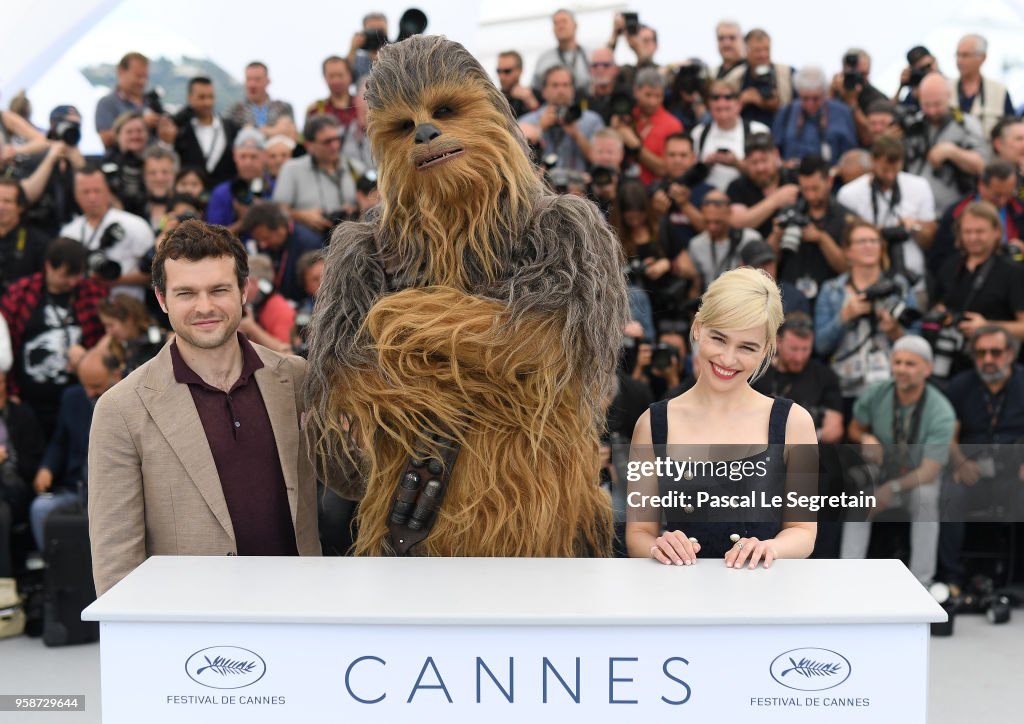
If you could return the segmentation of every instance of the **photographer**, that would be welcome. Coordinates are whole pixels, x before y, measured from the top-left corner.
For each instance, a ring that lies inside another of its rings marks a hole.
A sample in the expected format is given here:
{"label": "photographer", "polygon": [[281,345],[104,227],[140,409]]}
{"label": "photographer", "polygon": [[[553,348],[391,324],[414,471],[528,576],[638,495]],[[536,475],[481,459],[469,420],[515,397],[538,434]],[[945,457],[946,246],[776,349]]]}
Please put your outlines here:
{"label": "photographer", "polygon": [[303,291],[300,287],[296,272],[297,261],[305,252],[322,248],[321,236],[300,224],[290,221],[282,206],[275,202],[257,201],[248,210],[242,221],[241,234],[251,237],[257,244],[261,252],[268,255],[273,263],[274,275],[272,280],[274,288],[289,300],[298,303],[303,299]]}
{"label": "photographer", "polygon": [[274,283],[274,268],[269,257],[263,254],[249,255],[249,277],[246,282],[245,291],[246,303],[239,330],[253,342],[286,354],[291,354],[291,340],[296,318],[295,308],[276,290]]}
{"label": "photographer", "polygon": [[907,276],[909,281],[916,283],[924,274],[924,251],[930,248],[936,229],[936,205],[930,186],[924,179],[903,171],[904,147],[900,141],[889,136],[881,136],[871,148],[872,172],[845,184],[836,195],[839,203],[859,217],[865,219],[882,229],[890,246],[888,250],[894,269]]}
{"label": "photographer", "polygon": [[806,155],[819,155],[833,166],[846,151],[857,146],[856,130],[852,114],[844,104],[827,97],[827,80],[822,70],[814,66],[805,66],[796,74],[794,82],[800,99],[785,106],[775,118],[772,132],[787,166],[793,166]]}
{"label": "photographer", "polygon": [[145,89],[149,75],[149,61],[147,57],[137,52],[129,52],[122,57],[118,63],[116,73],[117,79],[115,88],[96,103],[95,115],[96,129],[105,148],[112,148],[116,142],[113,126],[116,119],[126,112],[140,112],[150,135],[155,133],[160,122],[162,111],[157,100],[154,104],[152,95],[146,94]]}
{"label": "photographer", "polygon": [[613,115],[611,125],[621,136],[628,154],[635,158],[640,166],[640,181],[646,185],[665,174],[664,149],[666,137],[683,131],[681,123],[663,108],[664,88],[660,74],[654,68],[646,68],[637,72],[633,90],[635,103],[631,116]]}
{"label": "photographer", "polygon": [[254,201],[270,199],[272,192],[272,181],[265,174],[265,139],[260,131],[252,128],[246,128],[239,132],[234,141],[233,155],[237,174],[233,179],[223,182],[212,189],[206,211],[206,219],[208,223],[223,225],[237,235],[241,226],[241,220]]}
{"label": "photographer", "polygon": [[[517,118],[527,113],[537,109],[540,105],[531,89],[520,83],[523,67],[522,55],[514,50],[509,50],[498,53],[497,70],[499,86],[509,104],[513,114]],[[614,68],[614,58],[611,64]]]}
{"label": "photographer", "polygon": [[992,154],[997,158],[1009,162],[1015,170],[1017,179],[1016,192],[1018,199],[1024,200],[1024,155],[1024,121],[1013,117],[1007,117],[998,122],[991,132],[991,140]]}
{"label": "photographer", "polygon": [[577,25],[574,14],[567,9],[557,9],[552,16],[552,29],[557,43],[555,47],[545,51],[539,56],[534,66],[535,70],[532,84],[533,88],[543,88],[547,83],[549,69],[556,67],[567,68],[571,75],[570,83],[574,89],[584,90],[588,87],[590,80],[587,51],[578,44],[576,35]]}
{"label": "photographer", "polygon": [[670,89],[665,104],[667,110],[681,122],[685,133],[689,135],[708,112],[706,95],[708,78],[708,70],[700,59],[693,58],[677,66],[670,84]]}
{"label": "photographer", "polygon": [[694,281],[693,290],[704,289],[722,274],[741,265],[741,251],[748,244],[762,239],[754,229],[736,227],[732,219],[733,212],[728,197],[715,188],[704,195],[701,209],[706,225],[706,229],[691,240],[688,250],[680,253],[675,262],[675,274]]}
{"label": "photographer", "polygon": [[[629,92],[628,86],[623,85],[621,76],[612,51],[607,48],[598,48],[591,53],[590,68],[591,81],[585,97],[586,107],[600,115],[605,124],[611,123],[613,100]],[[535,110],[535,105],[527,110]]]}
{"label": "photographer", "polygon": [[[652,309],[656,306],[661,310],[659,295],[672,281],[672,264],[665,254],[663,246],[657,236],[657,223],[645,188],[638,181],[629,180],[620,185],[616,201],[612,208],[609,223],[618,235],[627,265],[627,276],[633,297],[650,295]],[[649,338],[653,337],[654,320],[636,312],[632,316],[642,323]],[[644,308],[649,305],[640,303]]]}
{"label": "photographer", "polygon": [[869,130],[868,113],[873,103],[880,101],[887,102],[887,98],[883,92],[872,85],[869,80],[871,65],[870,55],[861,48],[850,48],[843,56],[843,70],[832,77],[831,94],[833,98],[846,104],[852,115],[856,127],[858,140],[863,147],[870,147],[874,139]]}
{"label": "photographer", "polygon": [[773,219],[773,230],[766,241],[780,254],[779,280],[791,283],[813,303],[823,283],[848,269],[847,260],[837,240],[843,239],[851,212],[832,199],[829,190],[829,166],[821,157],[807,156],[801,162],[797,172],[799,196],[795,204],[782,209]]}
{"label": "photographer", "polygon": [[1000,253],[1002,226],[998,211],[988,202],[974,202],[965,207],[957,223],[960,254],[949,258],[936,277],[932,298],[936,303],[922,326],[935,350],[935,376],[945,378],[970,367],[971,361],[966,357],[964,340],[974,335],[982,327],[994,322],[1018,339],[1024,338],[1024,270]]}
{"label": "photographer", "polygon": [[733,20],[721,20],[716,25],[716,38],[718,51],[722,62],[710,71],[710,77],[715,80],[726,80],[738,86],[747,64],[742,33],[739,23]]}
{"label": "photographer", "polygon": [[983,169],[984,161],[981,151],[984,145],[980,123],[975,117],[963,115],[958,109],[950,110],[951,95],[946,79],[937,73],[931,73],[920,82],[919,98],[925,124],[916,126],[912,130],[905,128],[905,137],[908,154],[906,167],[908,172],[922,176],[930,185],[934,195],[936,209],[945,209],[971,190]]}
{"label": "photographer", "polygon": [[6,290],[7,286],[21,278],[42,270],[47,240],[47,236],[39,229],[24,222],[23,217],[27,204],[24,192],[19,182],[15,179],[7,177],[0,177],[0,296]]}
{"label": "photographer", "polygon": [[975,34],[967,34],[958,42],[956,53],[956,61],[960,76],[958,82],[949,81],[951,93],[955,90],[957,95],[957,106],[962,113],[977,118],[987,137],[1000,119],[1017,115],[1005,85],[996,80],[982,75],[981,68],[987,57],[987,40],[982,36]]}
{"label": "photographer", "polygon": [[[912,111],[919,109],[919,92],[920,84],[926,75],[933,72],[939,72],[937,61],[927,48],[923,46],[915,46],[908,51],[906,56],[908,64],[901,72],[899,88],[892,100],[898,105]],[[907,93],[900,98],[903,88],[907,88]]]}
{"label": "photographer", "polygon": [[45,151],[47,147],[47,141],[44,135],[27,120],[10,110],[0,110],[0,171],[10,171],[20,159]]}
{"label": "photographer", "polygon": [[539,126],[545,154],[558,156],[554,168],[584,172],[591,157],[590,141],[594,133],[605,125],[600,116],[592,111],[584,109],[576,102],[572,76],[568,67],[555,65],[544,72],[542,94],[545,103],[536,110],[521,117],[518,123]]}
{"label": "photographer", "polygon": [[700,208],[704,195],[714,188],[705,182],[708,172],[706,165],[697,163],[691,138],[683,134],[672,134],[665,141],[665,177],[651,187],[652,195],[651,201],[654,212],[660,216],[659,238],[663,239],[668,256],[673,259],[681,252],[687,249],[691,239],[706,227]]}
{"label": "photographer", "polygon": [[165,143],[172,143],[184,167],[195,166],[203,168],[209,175],[211,184],[216,185],[233,177],[236,172],[232,155],[230,151],[239,128],[233,121],[221,117],[215,113],[215,96],[213,83],[209,77],[197,76],[188,81],[187,106],[174,117],[174,130],[161,126],[161,140]]}
{"label": "photographer", "polygon": [[737,87],[729,82],[717,80],[712,83],[708,98],[711,119],[696,126],[691,135],[693,139],[697,157],[711,168],[708,183],[723,191],[740,175],[739,166],[744,157],[747,139],[754,134],[770,134],[770,129],[766,125],[741,119]]}
{"label": "photographer", "polygon": [[771,126],[778,110],[793,101],[793,69],[785,64],[773,63],[771,57],[771,39],[767,32],[761,29],[752,29],[745,37],[747,55],[746,70],[741,79],[739,100],[742,108],[741,113],[742,117],[749,122],[758,122]]}
{"label": "photographer", "polygon": [[855,399],[872,382],[889,379],[892,343],[904,335],[904,323],[910,324],[918,305],[907,281],[901,274],[889,270],[886,242],[878,229],[866,221],[854,220],[848,226],[842,245],[850,270],[825,282],[818,294],[814,312],[815,326],[815,351],[821,358],[830,358],[832,369],[838,378],[844,403],[844,418],[848,419]]}
{"label": "photographer", "polygon": [[6,377],[0,373],[0,579],[13,577],[16,564],[11,558],[11,530],[27,521],[31,495],[30,484],[42,458],[46,442],[33,413],[27,406],[8,397]]}
{"label": "photographer", "polygon": [[142,153],[143,169],[143,183],[145,188],[146,200],[143,218],[148,221],[154,232],[159,232],[166,222],[165,216],[168,210],[168,204],[173,194],[174,179],[178,169],[179,160],[173,151],[158,145],[152,145]]}
{"label": "photographer", "polygon": [[362,24],[362,30],[357,32],[353,35],[347,60],[352,76],[352,81],[357,81],[363,76],[368,74],[380,48],[387,43],[387,37],[388,29],[386,16],[379,12],[370,12],[363,17]]}
{"label": "photographer", "polygon": [[746,141],[744,158],[740,166],[744,174],[729,185],[727,193],[733,205],[733,224],[738,227],[753,228],[764,238],[772,232],[772,218],[782,209],[796,203],[799,187],[791,180],[792,173],[782,171],[779,153],[768,134],[752,134]]}
{"label": "photographer", "polygon": [[76,108],[66,105],[55,107],[50,115],[50,127],[46,137],[51,141],[49,148],[36,167],[21,183],[28,205],[26,221],[42,229],[52,238],[62,226],[71,220],[78,211],[73,199],[74,171],[85,166],[85,160],[77,147],[81,137],[81,118]]}
{"label": "photographer", "polygon": [[141,113],[130,111],[123,114],[116,119],[112,128],[115,136],[115,144],[107,150],[101,161],[101,168],[107,180],[107,185],[123,210],[141,217],[145,215],[146,195],[143,179],[143,164],[142,155],[148,143],[148,132]]}
{"label": "photographer", "polygon": [[819,441],[826,444],[839,443],[843,436],[842,400],[838,380],[831,369],[812,357],[814,342],[814,327],[810,316],[801,312],[788,313],[779,329],[775,357],[763,376],[753,385],[754,389],[768,396],[791,399],[809,411],[815,424]]}
{"label": "photographer", "polygon": [[639,339],[636,364],[631,377],[633,381],[642,383],[649,389],[654,399],[666,399],[679,393],[678,389],[689,376],[687,369],[688,363],[686,340],[685,335],[678,331],[666,331],[659,334],[656,343],[646,339]]}
{"label": "photographer", "polygon": [[962,588],[966,571],[960,559],[966,527],[964,516],[982,506],[1001,507],[1008,513],[1020,515],[1021,509],[1015,505],[1024,488],[1020,478],[1020,461],[1016,448],[1024,438],[1024,368],[1014,362],[1019,352],[1020,341],[998,325],[987,325],[979,328],[971,338],[970,351],[974,366],[951,379],[946,392],[957,416],[956,435],[950,451],[951,475],[943,480],[944,520],[940,528],[938,563],[940,580]]}
{"label": "photographer", "polygon": [[589,196],[598,206],[606,217],[609,215],[618,190],[622,164],[625,158],[625,150],[621,137],[613,128],[603,128],[595,132],[591,140],[591,159]]}

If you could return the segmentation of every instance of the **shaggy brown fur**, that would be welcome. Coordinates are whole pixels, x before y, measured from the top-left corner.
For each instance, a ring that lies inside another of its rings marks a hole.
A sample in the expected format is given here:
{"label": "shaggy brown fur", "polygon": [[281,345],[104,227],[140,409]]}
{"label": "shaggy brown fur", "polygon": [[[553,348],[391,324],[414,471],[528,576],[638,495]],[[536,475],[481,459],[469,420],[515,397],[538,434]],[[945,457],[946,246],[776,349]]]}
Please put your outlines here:
{"label": "shaggy brown fur", "polygon": [[[601,403],[611,384],[627,308],[619,245],[593,205],[574,197],[553,197],[537,179],[505,99],[463,46],[439,37],[418,36],[382,49],[367,84],[370,136],[379,165],[380,215],[366,224],[344,224],[334,232],[310,333],[310,364],[307,378],[308,428],[316,440],[323,475],[337,475],[340,466],[359,476],[360,509],[357,554],[388,554],[387,518],[397,477],[408,455],[429,448],[430,433],[448,431],[461,443],[461,451],[433,532],[414,552],[436,555],[562,556],[610,552],[611,522],[608,497],[596,486]],[[414,144],[416,126],[433,123],[442,134],[428,144]],[[419,170],[418,163],[442,151],[463,151],[435,167]]]}

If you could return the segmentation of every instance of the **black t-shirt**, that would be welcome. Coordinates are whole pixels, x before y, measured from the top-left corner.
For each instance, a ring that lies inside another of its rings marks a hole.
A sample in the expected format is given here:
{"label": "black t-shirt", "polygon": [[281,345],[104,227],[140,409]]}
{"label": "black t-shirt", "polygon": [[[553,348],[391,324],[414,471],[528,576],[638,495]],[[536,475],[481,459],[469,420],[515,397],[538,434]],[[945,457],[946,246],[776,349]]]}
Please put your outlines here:
{"label": "black t-shirt", "polygon": [[115,148],[107,152],[103,159],[101,167],[106,177],[112,193],[122,202],[124,210],[140,216],[144,216],[147,195],[143,180],[143,161],[133,153],[123,153]]}
{"label": "black t-shirt", "polygon": [[[779,281],[786,281],[792,283],[810,299],[814,299],[823,282],[835,277],[836,273],[828,263],[818,243],[801,243],[797,253],[783,252],[780,259],[778,277]],[[838,203],[831,201],[822,219],[812,220],[832,238],[837,244],[841,244],[847,223],[847,219],[853,213]],[[814,280],[814,285],[807,284],[806,279]],[[810,295],[812,288],[815,293]]]}
{"label": "black t-shirt", "polygon": [[7,286],[19,279],[43,270],[48,237],[40,230],[32,226],[18,225],[6,234],[0,237],[0,295],[4,292]]}
{"label": "black t-shirt", "polygon": [[[731,182],[726,190],[730,202],[752,207],[765,199],[764,191],[747,176],[743,175]],[[755,229],[765,240],[772,231],[773,216],[769,216],[762,224]]]}
{"label": "black t-shirt", "polygon": [[56,406],[64,389],[74,381],[73,375],[66,369],[68,348],[82,342],[82,330],[73,312],[73,294],[58,295],[44,294],[42,302],[33,310],[25,327],[21,349],[16,351],[16,375],[24,398],[28,401],[41,402]]}
{"label": "black t-shirt", "polygon": [[838,379],[831,368],[814,359],[809,359],[803,371],[797,374],[779,372],[774,366],[770,366],[765,374],[753,385],[754,389],[766,395],[788,398],[810,411],[814,408],[835,410],[841,412],[843,408]]}
{"label": "black t-shirt", "polygon": [[1019,266],[1002,256],[995,256],[981,286],[970,300],[970,304],[966,304],[978,273],[985,267],[984,263],[971,272],[967,270],[962,255],[948,259],[936,277],[933,301],[945,305],[951,312],[968,311],[977,312],[988,320],[1007,321],[1016,319],[1016,313],[1024,310],[1024,274]]}

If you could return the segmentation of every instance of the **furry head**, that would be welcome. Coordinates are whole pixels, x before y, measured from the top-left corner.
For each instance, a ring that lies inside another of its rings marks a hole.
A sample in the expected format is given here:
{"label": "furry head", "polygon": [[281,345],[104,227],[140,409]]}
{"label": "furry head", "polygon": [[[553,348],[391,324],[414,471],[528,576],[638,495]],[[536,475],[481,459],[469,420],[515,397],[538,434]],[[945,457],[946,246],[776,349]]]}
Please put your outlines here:
{"label": "furry head", "polygon": [[416,36],[381,49],[367,84],[368,132],[378,167],[378,185],[381,196],[381,246],[387,256],[385,263],[401,275],[423,275],[419,281],[470,290],[473,280],[493,283],[510,253],[511,241],[520,237],[529,221],[541,184],[529,160],[527,146],[506,101],[475,58],[462,45],[439,36]]}

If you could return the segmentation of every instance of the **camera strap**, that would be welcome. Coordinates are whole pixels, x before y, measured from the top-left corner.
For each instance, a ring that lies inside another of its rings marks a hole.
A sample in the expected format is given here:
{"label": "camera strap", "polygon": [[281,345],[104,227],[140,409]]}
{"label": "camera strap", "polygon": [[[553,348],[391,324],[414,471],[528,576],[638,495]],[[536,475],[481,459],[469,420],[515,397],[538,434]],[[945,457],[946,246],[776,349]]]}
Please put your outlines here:
{"label": "camera strap", "polygon": [[925,406],[928,394],[927,382],[920,397],[914,405],[910,415],[910,426],[908,431],[905,426],[897,393],[895,383],[893,383],[893,403],[892,434],[897,450],[897,464],[902,475],[909,471],[908,448],[916,442],[920,428],[922,413]]}
{"label": "camera strap", "polygon": [[88,239],[85,238],[88,225],[87,219],[83,214],[82,221],[82,229],[80,237],[80,243],[88,250],[93,250],[92,246],[97,237],[103,229],[105,221],[111,209],[108,208]]}
{"label": "camera strap", "polygon": [[716,246],[717,242],[709,238],[710,244],[710,248],[716,279],[725,272],[730,261],[734,259],[735,254],[742,240],[742,230],[738,229],[730,229],[729,234],[729,244],[728,249],[723,258],[719,261]]}
{"label": "camera strap", "polygon": [[983,286],[992,267],[996,261],[996,257],[992,255],[977,269],[969,291],[967,296],[962,303],[961,311],[966,311],[974,300],[977,294]]}
{"label": "camera strap", "polygon": [[998,421],[1006,401],[1008,385],[1004,384],[1000,391],[993,396],[988,389],[983,387],[983,395],[987,413],[989,417],[989,438],[994,441]]}
{"label": "camera strap", "polygon": [[[879,204],[878,199],[880,196],[884,200],[884,193],[877,181],[873,176],[871,184],[871,198],[873,221],[875,226],[881,228],[883,225],[883,220],[879,218]],[[898,178],[894,183],[890,199],[887,201],[888,209],[884,218],[895,217],[899,222],[899,218],[895,209],[902,201]]]}

